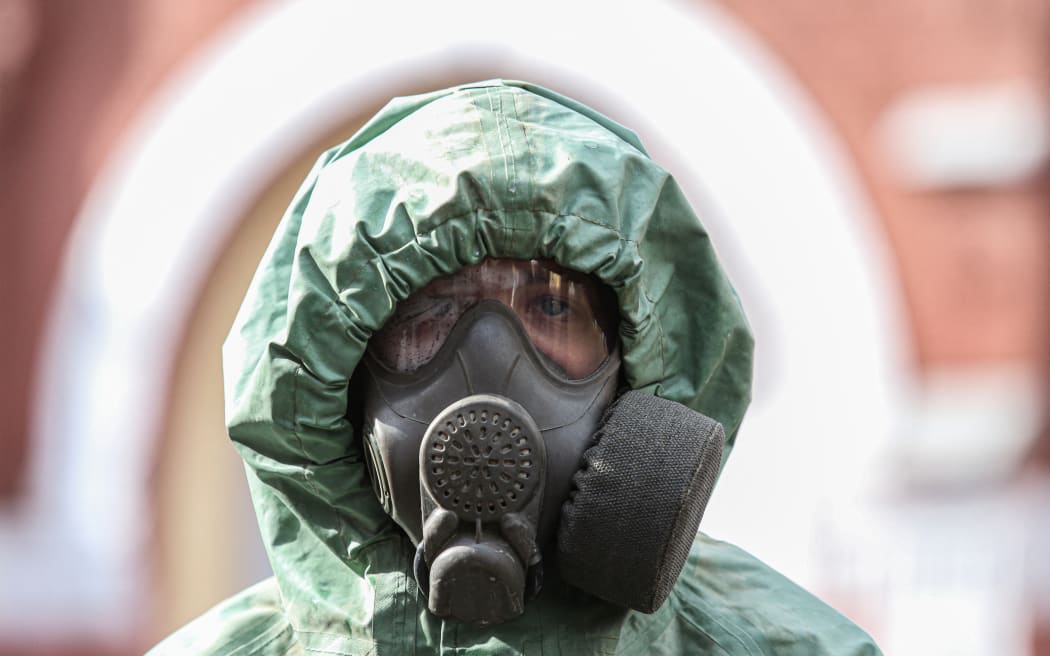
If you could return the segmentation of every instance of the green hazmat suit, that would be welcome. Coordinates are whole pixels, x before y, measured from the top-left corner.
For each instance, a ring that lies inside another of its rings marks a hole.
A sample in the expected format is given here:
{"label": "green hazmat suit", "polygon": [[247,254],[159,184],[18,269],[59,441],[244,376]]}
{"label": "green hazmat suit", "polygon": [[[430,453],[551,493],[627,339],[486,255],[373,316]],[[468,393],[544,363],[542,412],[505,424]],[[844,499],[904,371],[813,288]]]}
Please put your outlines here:
{"label": "green hazmat suit", "polygon": [[525,82],[489,81],[392,101],[358,133],[320,158],[287,211],[257,271],[224,349],[228,429],[244,460],[262,534],[275,576],[218,605],[156,647],[153,654],[455,654],[459,655],[720,654],[878,654],[868,635],[826,605],[743,551],[699,534],[670,598],[651,616],[601,602],[555,579],[511,622],[484,628],[440,620],[429,613],[410,573],[414,546],[382,509],[371,489],[358,436],[353,432],[347,386],[370,338],[403,299],[433,279],[488,258],[545,258],[597,277],[617,293],[625,382],[713,417],[725,426],[728,456],[750,397],[753,340],[736,296],[719,265],[707,235],[672,177],[650,159],[634,133],[575,101]]}

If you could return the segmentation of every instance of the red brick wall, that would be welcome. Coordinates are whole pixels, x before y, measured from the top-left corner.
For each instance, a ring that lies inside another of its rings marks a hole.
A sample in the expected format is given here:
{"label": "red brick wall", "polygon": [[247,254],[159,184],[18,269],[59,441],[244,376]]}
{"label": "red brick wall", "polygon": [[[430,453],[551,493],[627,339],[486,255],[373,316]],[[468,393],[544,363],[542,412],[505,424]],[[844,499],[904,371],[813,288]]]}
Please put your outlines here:
{"label": "red brick wall", "polygon": [[941,0],[878,2],[859,0],[719,0],[781,56],[825,111],[854,153],[880,211],[895,256],[915,338],[918,367],[1005,361],[1046,361],[1050,312],[1050,221],[1046,186],[1041,179],[1006,187],[946,192],[919,192],[905,188],[881,153],[875,132],[880,116],[900,93],[933,84],[971,84],[1023,78],[1045,91],[1050,75],[1050,4],[1042,0]]}
{"label": "red brick wall", "polygon": [[[84,195],[126,127],[149,96],[187,53],[221,27],[226,19],[255,0],[109,0],[85,3],[75,0],[0,0],[0,79],[0,230],[0,306],[3,310],[0,335],[0,500],[18,495],[27,453],[26,435],[33,369],[40,350],[42,331],[66,237]],[[15,41],[26,44],[23,49],[9,46]]]}

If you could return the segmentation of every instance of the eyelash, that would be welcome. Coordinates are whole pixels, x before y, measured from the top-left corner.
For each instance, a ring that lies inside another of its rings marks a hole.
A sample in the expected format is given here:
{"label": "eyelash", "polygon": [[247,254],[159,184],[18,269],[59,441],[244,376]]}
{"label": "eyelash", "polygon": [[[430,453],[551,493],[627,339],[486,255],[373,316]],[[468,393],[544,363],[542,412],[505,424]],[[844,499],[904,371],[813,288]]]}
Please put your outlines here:
{"label": "eyelash", "polygon": [[[568,301],[562,298],[547,295],[543,295],[534,302],[537,308],[543,315],[552,319],[564,320],[567,316],[567,312],[570,307]],[[548,311],[548,305],[552,303],[557,303],[557,311],[552,313]]]}

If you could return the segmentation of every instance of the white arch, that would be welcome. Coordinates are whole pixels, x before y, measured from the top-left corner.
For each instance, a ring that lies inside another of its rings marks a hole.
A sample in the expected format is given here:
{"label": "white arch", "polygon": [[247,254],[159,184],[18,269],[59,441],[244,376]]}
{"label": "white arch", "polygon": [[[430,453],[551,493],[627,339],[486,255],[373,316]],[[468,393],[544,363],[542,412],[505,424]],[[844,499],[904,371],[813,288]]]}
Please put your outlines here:
{"label": "white arch", "polygon": [[[490,3],[466,2],[451,11],[447,3],[275,3],[245,15],[168,85],[128,133],[124,146],[96,184],[76,223],[50,325],[35,418],[32,500],[17,516],[0,518],[0,566],[7,585],[0,593],[0,631],[70,609],[68,628],[118,635],[140,604],[144,505],[142,496],[179,334],[211,263],[253,195],[312,138],[347,115],[432,78],[444,80],[457,70],[499,70],[503,76],[529,79],[597,105],[637,130],[656,157],[673,171],[703,215],[744,300],[758,338],[756,400],[704,524],[708,531],[738,542],[804,583],[811,581],[809,550],[817,509],[833,494],[847,505],[865,490],[860,474],[887,438],[905,381],[903,340],[882,239],[849,165],[818,115],[773,58],[715,8],[701,3],[571,3],[543,1],[513,15],[493,15]],[[32,593],[41,580],[63,580],[62,588]]]}

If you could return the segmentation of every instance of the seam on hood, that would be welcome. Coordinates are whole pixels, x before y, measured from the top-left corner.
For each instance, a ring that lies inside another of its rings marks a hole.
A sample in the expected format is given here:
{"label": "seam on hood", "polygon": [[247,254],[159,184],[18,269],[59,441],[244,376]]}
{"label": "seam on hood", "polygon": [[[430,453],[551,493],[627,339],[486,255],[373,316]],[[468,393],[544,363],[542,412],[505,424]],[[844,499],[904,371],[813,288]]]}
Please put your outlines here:
{"label": "seam on hood", "polygon": [[[300,452],[305,460],[309,461],[299,428],[300,424],[299,398],[299,380],[304,374],[304,367],[300,364],[294,373],[293,402],[293,416],[296,420],[296,424],[292,429],[293,434],[298,442]],[[347,528],[345,518],[333,508],[330,508],[330,512],[338,526],[338,538],[341,549],[338,555],[344,560],[348,558],[349,546],[345,538]],[[315,496],[319,497],[323,496],[313,480],[312,465],[306,464],[302,469],[303,482],[309,487]]]}

